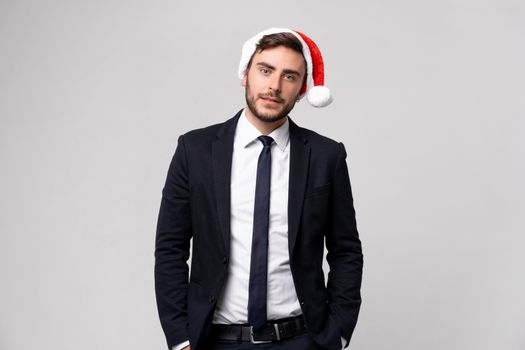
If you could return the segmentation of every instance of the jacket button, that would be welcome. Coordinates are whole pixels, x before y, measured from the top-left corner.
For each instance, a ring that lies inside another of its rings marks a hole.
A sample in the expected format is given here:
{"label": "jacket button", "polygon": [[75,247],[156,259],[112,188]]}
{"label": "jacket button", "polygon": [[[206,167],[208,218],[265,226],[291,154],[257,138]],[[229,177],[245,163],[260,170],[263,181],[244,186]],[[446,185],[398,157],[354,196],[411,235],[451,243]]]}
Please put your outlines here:
{"label": "jacket button", "polygon": [[223,264],[226,264],[228,262],[228,258],[227,257],[223,257],[223,261],[222,259]]}
{"label": "jacket button", "polygon": [[212,303],[215,301],[215,297],[214,296],[210,296],[209,298],[209,302]]}

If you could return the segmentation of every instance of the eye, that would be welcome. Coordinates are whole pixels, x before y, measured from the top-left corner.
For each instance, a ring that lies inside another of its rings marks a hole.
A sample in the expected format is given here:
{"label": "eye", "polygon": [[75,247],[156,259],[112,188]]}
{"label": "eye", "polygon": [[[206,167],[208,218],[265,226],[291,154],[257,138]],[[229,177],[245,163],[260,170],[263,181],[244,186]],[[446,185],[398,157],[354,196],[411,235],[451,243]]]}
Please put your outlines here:
{"label": "eye", "polygon": [[286,80],[294,81],[296,80],[296,76],[292,74],[286,74],[285,77]]}
{"label": "eye", "polygon": [[270,70],[266,68],[261,68],[260,71],[262,74],[267,75],[270,73]]}

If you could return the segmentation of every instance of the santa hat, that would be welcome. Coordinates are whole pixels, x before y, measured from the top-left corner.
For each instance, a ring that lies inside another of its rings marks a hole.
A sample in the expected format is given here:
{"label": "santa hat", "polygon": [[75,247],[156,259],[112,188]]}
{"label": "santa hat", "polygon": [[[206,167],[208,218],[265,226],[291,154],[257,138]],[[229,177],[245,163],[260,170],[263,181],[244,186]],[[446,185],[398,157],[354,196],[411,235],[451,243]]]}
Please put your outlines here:
{"label": "santa hat", "polygon": [[301,90],[300,99],[306,94],[307,100],[313,107],[324,107],[330,104],[333,100],[329,89],[324,86],[324,65],[321,53],[315,42],[304,34],[295,30],[284,28],[271,28],[257,34],[244,43],[242,50],[241,59],[239,65],[238,73],[239,79],[243,79],[249,62],[252,56],[256,50],[256,46],[264,35],[280,33],[291,33],[301,42],[303,55],[306,61],[307,69],[307,76],[306,81]]}

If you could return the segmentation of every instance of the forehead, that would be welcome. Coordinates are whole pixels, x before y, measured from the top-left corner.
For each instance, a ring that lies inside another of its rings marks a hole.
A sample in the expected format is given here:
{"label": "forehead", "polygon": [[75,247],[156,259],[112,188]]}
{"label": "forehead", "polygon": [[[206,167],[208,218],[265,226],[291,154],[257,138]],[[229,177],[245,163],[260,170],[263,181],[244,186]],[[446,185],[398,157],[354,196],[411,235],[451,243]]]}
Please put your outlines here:
{"label": "forehead", "polygon": [[294,70],[300,72],[305,72],[306,65],[302,54],[295,51],[289,48],[282,46],[266,49],[264,51],[255,53],[252,59],[252,66],[256,65],[259,63],[265,63],[270,65],[280,70]]}

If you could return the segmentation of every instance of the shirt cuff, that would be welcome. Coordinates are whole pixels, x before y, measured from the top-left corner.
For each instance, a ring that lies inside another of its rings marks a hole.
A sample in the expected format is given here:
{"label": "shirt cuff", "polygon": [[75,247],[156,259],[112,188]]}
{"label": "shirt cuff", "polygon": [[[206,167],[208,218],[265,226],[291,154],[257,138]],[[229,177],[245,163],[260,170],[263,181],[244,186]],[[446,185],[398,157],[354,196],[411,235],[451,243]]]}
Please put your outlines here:
{"label": "shirt cuff", "polygon": [[189,345],[189,340],[188,340],[186,341],[185,341],[179,344],[175,345],[170,349],[172,350],[180,350]]}
{"label": "shirt cuff", "polygon": [[345,349],[348,345],[348,341],[343,337],[341,337],[342,347],[342,349]]}

